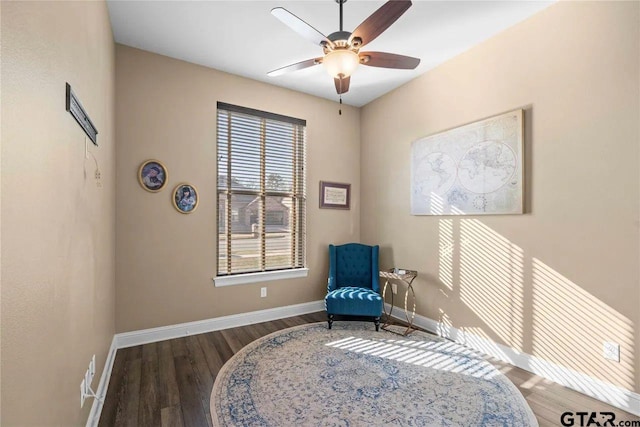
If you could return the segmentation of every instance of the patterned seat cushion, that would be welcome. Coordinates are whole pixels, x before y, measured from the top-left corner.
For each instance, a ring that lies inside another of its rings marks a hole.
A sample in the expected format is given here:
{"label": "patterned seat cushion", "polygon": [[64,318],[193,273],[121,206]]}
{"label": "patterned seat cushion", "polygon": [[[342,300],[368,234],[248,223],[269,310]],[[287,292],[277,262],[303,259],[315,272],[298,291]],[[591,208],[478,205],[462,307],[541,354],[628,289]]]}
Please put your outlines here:
{"label": "patterned seat cushion", "polygon": [[328,293],[325,299],[325,305],[328,314],[341,314],[350,315],[379,317],[382,312],[382,298],[378,293],[370,289],[351,286],[346,286],[332,291]]}

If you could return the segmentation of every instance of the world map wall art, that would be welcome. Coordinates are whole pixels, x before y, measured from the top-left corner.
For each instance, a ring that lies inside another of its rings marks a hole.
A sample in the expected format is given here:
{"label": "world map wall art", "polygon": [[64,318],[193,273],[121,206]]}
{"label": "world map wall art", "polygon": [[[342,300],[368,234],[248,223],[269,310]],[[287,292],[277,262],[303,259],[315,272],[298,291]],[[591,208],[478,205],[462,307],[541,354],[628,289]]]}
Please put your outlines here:
{"label": "world map wall art", "polygon": [[513,111],[422,138],[411,144],[411,215],[471,215],[494,214],[523,214],[523,109]]}

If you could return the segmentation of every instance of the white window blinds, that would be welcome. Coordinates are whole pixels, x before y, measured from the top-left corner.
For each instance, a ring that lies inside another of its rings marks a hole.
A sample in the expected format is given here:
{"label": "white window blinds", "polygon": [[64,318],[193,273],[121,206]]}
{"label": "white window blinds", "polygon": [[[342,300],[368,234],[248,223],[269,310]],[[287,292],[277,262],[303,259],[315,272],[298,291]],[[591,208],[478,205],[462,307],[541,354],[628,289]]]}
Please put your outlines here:
{"label": "white window blinds", "polygon": [[306,121],[289,117],[218,102],[217,109],[217,152],[218,276],[286,269],[303,268],[305,264],[306,229],[305,224],[306,191],[305,186],[305,131]]}

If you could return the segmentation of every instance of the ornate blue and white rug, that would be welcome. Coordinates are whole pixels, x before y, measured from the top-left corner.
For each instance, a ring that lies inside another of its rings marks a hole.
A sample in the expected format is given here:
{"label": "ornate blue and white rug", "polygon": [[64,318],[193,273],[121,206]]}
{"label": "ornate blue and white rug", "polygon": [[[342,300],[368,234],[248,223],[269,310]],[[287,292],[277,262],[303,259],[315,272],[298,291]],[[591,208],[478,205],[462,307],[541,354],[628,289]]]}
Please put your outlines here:
{"label": "ornate blue and white rug", "polygon": [[481,355],[460,345],[429,334],[417,331],[405,338],[385,331],[375,332],[371,323],[357,322],[335,322],[331,331],[325,323],[308,324],[276,332],[251,343],[231,358],[223,367],[216,378],[211,397],[211,413],[214,426],[465,426],[538,426],[536,419],[519,390]]}

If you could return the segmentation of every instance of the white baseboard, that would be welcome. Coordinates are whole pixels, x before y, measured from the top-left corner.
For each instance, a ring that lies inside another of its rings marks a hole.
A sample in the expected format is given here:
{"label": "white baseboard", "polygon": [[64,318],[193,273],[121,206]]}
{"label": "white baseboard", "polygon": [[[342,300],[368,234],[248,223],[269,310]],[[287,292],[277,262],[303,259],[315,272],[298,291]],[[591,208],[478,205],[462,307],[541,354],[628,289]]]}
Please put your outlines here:
{"label": "white baseboard", "polygon": [[268,309],[233,315],[225,316],[198,321],[116,334],[117,348],[123,348],[198,334],[280,319],[324,310],[324,301],[314,301],[312,302]]}
{"label": "white baseboard", "polygon": [[117,340],[115,335],[114,335],[105,363],[100,379],[97,390],[95,390],[95,394],[101,399],[94,398],[90,413],[85,427],[94,427],[98,425],[99,419],[107,392],[109,382],[117,350]]}
{"label": "white baseboard", "polygon": [[[635,393],[584,374],[525,353],[519,352],[509,347],[457,329],[421,315],[415,315],[415,325],[441,336],[477,350],[515,366],[631,413],[640,416],[640,394]],[[103,399],[106,395],[117,349],[192,335],[280,319],[325,310],[324,300],[311,302],[191,322],[118,334],[114,335],[101,377],[96,394]],[[95,398],[86,426],[91,427],[97,426],[104,403]],[[390,308],[389,304],[385,304],[388,313]]]}
{"label": "white baseboard", "polygon": [[[96,394],[102,398],[106,397],[109,382],[117,350],[123,348],[208,332],[275,320],[325,310],[324,300],[311,302],[227,316],[186,323],[117,334],[114,335]],[[98,425],[104,402],[95,398],[85,427],[94,427]]]}
{"label": "white baseboard", "polygon": [[[438,335],[459,343],[554,382],[636,415],[640,416],[640,394],[622,388],[571,369],[558,365],[535,356],[520,352],[509,347],[461,330],[420,315],[415,315],[414,324]],[[389,304],[385,304],[387,312],[391,309]],[[401,316],[393,316],[399,319],[404,320]]]}

